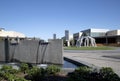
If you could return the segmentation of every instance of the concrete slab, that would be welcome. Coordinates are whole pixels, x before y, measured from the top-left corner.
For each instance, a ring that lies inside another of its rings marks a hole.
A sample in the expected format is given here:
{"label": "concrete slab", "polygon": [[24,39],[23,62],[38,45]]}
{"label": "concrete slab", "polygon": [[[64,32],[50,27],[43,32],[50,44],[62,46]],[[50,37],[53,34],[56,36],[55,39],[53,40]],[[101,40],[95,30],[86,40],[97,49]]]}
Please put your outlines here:
{"label": "concrete slab", "polygon": [[[116,48],[116,50],[64,50],[63,56],[64,55],[66,57],[76,60],[83,63],[93,65],[91,66],[104,67],[111,67],[120,77],[120,58],[119,60],[120,52],[120,47]],[[117,57],[117,58],[114,57],[118,56]],[[108,57],[105,57],[106,56]]]}

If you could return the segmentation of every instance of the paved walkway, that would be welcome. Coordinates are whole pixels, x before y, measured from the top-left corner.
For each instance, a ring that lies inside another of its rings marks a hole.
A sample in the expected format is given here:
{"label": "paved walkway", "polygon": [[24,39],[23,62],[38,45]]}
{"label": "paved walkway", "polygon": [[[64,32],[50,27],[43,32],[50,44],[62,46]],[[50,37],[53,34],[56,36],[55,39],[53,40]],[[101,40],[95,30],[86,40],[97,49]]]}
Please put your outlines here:
{"label": "paved walkway", "polygon": [[76,60],[81,62],[82,61],[84,63],[86,63],[97,66],[98,67],[109,67],[113,68],[113,69],[120,77],[120,48],[119,47],[115,49],[117,50],[91,50],[93,51],[89,50],[78,50],[80,51],[76,50],[65,50],[63,55],[66,57]]}

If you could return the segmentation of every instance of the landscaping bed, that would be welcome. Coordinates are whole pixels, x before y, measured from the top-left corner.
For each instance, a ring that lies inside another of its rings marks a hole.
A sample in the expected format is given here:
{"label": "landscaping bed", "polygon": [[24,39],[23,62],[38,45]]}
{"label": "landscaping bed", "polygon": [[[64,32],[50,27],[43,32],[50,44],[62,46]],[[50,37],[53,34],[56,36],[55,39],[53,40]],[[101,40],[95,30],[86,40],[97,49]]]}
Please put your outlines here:
{"label": "landscaping bed", "polygon": [[28,64],[24,63],[23,63],[19,66],[21,67],[17,70],[12,68],[12,66],[8,65],[3,65],[1,69],[0,70],[0,81],[120,81],[120,77],[115,73],[113,71],[110,67],[104,67],[99,70],[97,68],[95,69],[84,66],[78,68],[74,71],[67,74],[64,74],[64,72],[62,72],[60,67],[53,65],[51,65],[46,68],[38,68],[37,66],[29,67]]}

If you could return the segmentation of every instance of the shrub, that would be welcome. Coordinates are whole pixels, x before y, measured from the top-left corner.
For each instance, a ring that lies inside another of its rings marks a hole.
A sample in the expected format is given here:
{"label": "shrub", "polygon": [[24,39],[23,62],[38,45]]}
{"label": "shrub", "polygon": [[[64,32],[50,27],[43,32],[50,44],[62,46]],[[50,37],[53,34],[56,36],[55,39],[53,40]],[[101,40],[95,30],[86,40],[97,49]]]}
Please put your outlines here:
{"label": "shrub", "polygon": [[89,75],[91,71],[91,69],[87,67],[83,66],[81,67],[80,67],[74,70],[76,71],[73,72],[68,74],[69,78],[68,81],[87,81],[89,79]]}
{"label": "shrub", "polygon": [[3,65],[1,69],[3,71],[7,72],[12,69],[12,66],[7,65]]}
{"label": "shrub", "polygon": [[2,81],[4,78],[0,76],[0,81]]}
{"label": "shrub", "polygon": [[[6,80],[9,81],[29,81],[31,80],[27,80],[23,78],[19,77],[18,78],[15,74],[7,73],[9,72],[5,73],[2,73],[2,77],[3,81],[5,80],[6,81]],[[0,81],[2,81],[1,79]]]}
{"label": "shrub", "polygon": [[14,74],[20,72],[17,70],[12,68],[12,66],[8,65],[3,65],[1,69],[1,71],[6,72],[4,73],[9,73]]}
{"label": "shrub", "polygon": [[60,67],[59,67],[55,65],[51,65],[47,67],[46,70],[48,75],[52,75],[50,74],[54,75],[58,73],[59,71],[60,73]]}
{"label": "shrub", "polygon": [[35,67],[34,67],[28,70],[28,78],[29,78],[33,81],[39,81],[44,79],[46,75],[47,76],[48,76],[52,74],[53,75],[54,75],[59,72],[60,72],[60,68],[54,65],[52,65],[48,66],[46,69]]}
{"label": "shrub", "polygon": [[0,81],[1,81],[5,78],[3,78],[3,73],[0,69]]}
{"label": "shrub", "polygon": [[26,73],[29,68],[28,64],[26,63],[21,63],[20,68],[21,71],[25,73]]}
{"label": "shrub", "polygon": [[120,81],[120,77],[111,69],[113,68],[108,67],[104,67],[100,69],[100,73],[99,73],[101,76],[102,81]]}
{"label": "shrub", "polygon": [[8,73],[3,73],[3,78],[6,80],[10,81],[14,81],[16,76],[12,74]]}
{"label": "shrub", "polygon": [[102,67],[100,70],[100,74],[105,75],[103,76],[110,75],[114,74],[114,70],[113,72],[112,68],[108,67]]}
{"label": "shrub", "polygon": [[45,70],[42,68],[34,67],[28,71],[28,77],[33,81],[39,81],[43,79],[45,75]]}
{"label": "shrub", "polygon": [[85,66],[81,66],[83,67],[80,67],[76,69],[75,68],[75,72],[77,72],[83,74],[87,74],[91,72],[91,69]]}
{"label": "shrub", "polygon": [[5,81],[3,80],[7,81],[5,80],[10,81],[29,81],[23,78],[17,77],[15,74],[19,72],[18,70],[12,68],[12,66],[8,65],[3,65],[1,69],[0,70],[0,81]]}
{"label": "shrub", "polygon": [[104,67],[99,70],[101,71],[96,71],[89,69],[91,68],[85,67],[81,67],[77,69],[73,72],[68,74],[68,78],[69,76],[68,81],[120,81],[120,77],[115,73],[114,72],[112,69],[113,68],[108,67]]}

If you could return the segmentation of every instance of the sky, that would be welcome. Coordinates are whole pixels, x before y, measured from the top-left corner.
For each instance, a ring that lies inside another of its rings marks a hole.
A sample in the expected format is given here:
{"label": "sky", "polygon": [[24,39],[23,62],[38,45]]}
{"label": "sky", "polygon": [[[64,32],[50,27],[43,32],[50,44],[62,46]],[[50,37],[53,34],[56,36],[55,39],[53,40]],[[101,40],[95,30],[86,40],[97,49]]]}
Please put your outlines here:
{"label": "sky", "polygon": [[120,0],[0,0],[0,28],[6,28],[4,29],[10,31],[10,30],[19,32],[23,33],[28,37],[36,37],[47,40],[47,39],[52,38],[54,33],[56,34],[57,38],[60,38],[64,36],[64,32],[65,30],[69,30],[71,34],[79,32],[79,31],[91,28],[97,28],[114,30],[116,29],[120,29]]}

